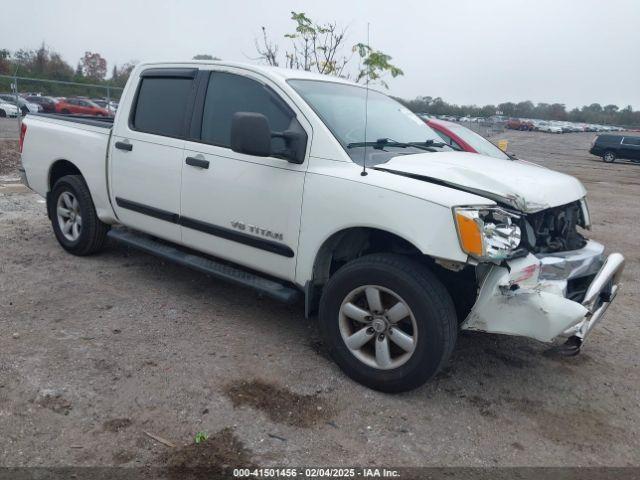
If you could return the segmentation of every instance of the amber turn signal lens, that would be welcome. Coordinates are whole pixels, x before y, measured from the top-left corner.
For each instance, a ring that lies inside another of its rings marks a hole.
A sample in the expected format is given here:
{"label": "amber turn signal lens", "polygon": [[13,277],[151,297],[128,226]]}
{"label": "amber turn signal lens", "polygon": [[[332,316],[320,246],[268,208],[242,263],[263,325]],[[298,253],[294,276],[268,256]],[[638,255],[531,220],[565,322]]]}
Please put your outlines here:
{"label": "amber turn signal lens", "polygon": [[462,250],[471,255],[481,256],[483,253],[483,242],[479,224],[473,219],[468,217],[460,212],[456,212],[456,218]]}

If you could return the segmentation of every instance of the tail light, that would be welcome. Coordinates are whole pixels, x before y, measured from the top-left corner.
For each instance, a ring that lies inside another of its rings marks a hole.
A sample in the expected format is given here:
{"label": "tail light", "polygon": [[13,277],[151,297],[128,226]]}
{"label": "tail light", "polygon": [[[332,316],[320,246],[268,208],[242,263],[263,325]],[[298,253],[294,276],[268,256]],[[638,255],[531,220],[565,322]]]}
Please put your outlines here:
{"label": "tail light", "polygon": [[19,140],[19,149],[20,153],[22,153],[24,141],[27,129],[27,125],[23,122],[21,124]]}

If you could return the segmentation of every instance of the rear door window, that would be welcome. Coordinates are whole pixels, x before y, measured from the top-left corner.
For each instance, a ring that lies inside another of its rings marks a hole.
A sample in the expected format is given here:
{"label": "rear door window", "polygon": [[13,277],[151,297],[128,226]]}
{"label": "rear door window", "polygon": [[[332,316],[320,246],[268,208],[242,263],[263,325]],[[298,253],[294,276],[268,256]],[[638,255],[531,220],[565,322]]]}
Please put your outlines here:
{"label": "rear door window", "polygon": [[137,97],[132,120],[132,129],[143,132],[170,137],[182,137],[185,129],[185,117],[193,82],[193,78],[177,78],[150,77],[142,78]]}

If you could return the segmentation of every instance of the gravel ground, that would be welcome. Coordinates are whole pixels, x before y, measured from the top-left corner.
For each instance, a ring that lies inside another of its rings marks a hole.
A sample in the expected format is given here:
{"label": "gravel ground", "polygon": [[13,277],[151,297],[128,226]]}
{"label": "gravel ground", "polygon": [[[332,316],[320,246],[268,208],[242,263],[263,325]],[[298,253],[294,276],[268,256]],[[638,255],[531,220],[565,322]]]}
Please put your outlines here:
{"label": "gravel ground", "polygon": [[0,139],[17,139],[19,136],[19,119],[13,118],[0,118]]}
{"label": "gravel ground", "polygon": [[19,161],[18,144],[17,140],[0,139],[0,176],[14,176],[18,174]]}
{"label": "gravel ground", "polygon": [[[588,189],[594,227],[590,236],[627,256],[623,290],[579,356],[567,359],[550,356],[545,345],[525,339],[483,334],[462,334],[448,367],[425,387],[403,395],[386,395],[369,390],[347,379],[324,354],[315,322],[304,319],[302,306],[288,307],[155,258],[114,245],[95,257],[79,258],[68,255],[57,245],[47,220],[42,199],[14,184],[0,187],[0,466],[127,465],[240,465],[533,466],[619,466],[640,465],[640,393],[638,320],[640,275],[640,225],[634,220],[639,210],[640,165],[625,163],[605,164],[587,153],[592,134],[552,135],[528,132],[507,132],[511,150],[521,157],[578,176]],[[210,435],[200,450],[194,450],[193,437],[199,430]],[[149,437],[145,431],[176,444],[173,449]],[[3,156],[8,144],[0,143]]]}

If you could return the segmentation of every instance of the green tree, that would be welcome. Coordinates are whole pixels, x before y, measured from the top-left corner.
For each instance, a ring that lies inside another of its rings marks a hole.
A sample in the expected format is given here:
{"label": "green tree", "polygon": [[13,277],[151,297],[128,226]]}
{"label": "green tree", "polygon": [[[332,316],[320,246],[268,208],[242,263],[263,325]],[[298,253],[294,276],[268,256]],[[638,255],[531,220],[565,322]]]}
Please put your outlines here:
{"label": "green tree", "polygon": [[105,78],[107,71],[107,61],[98,53],[94,53],[87,51],[80,61],[84,75],[89,79],[95,81],[99,81]]}
{"label": "green tree", "polygon": [[135,66],[137,62],[135,61],[129,61],[121,66],[119,69],[117,65],[115,65],[112,71],[112,75],[110,81],[111,84],[118,87],[124,87],[129,77],[131,72]]}
{"label": "green tree", "polygon": [[[284,52],[284,65],[289,68],[313,71],[323,74],[352,78],[357,82],[364,82],[368,81],[380,84],[387,87],[384,77],[388,75],[395,77],[403,74],[402,70],[391,62],[392,57],[363,43],[359,43],[351,47],[349,52],[346,47],[346,36],[347,28],[339,26],[335,23],[318,23],[314,21],[304,13],[291,11],[291,19],[295,25],[294,31],[283,35],[287,41]],[[255,46],[258,54],[258,58],[273,66],[279,66],[281,61],[279,53],[280,46],[269,39],[266,29],[263,25],[261,38],[255,40]],[[358,56],[359,66],[355,72],[348,67],[352,64],[354,53]]]}
{"label": "green tree", "polygon": [[0,74],[6,74],[10,73],[10,60],[11,54],[9,50],[5,49],[0,49]]}

